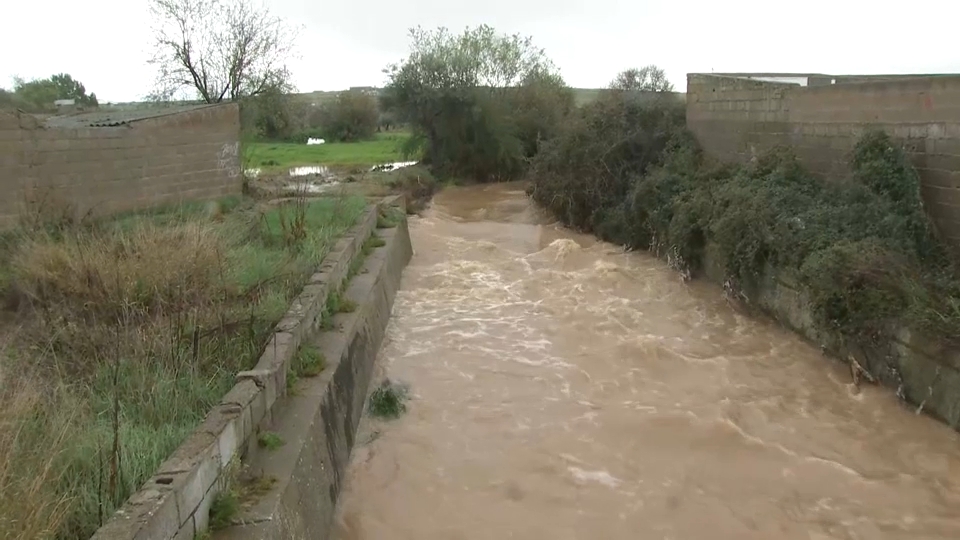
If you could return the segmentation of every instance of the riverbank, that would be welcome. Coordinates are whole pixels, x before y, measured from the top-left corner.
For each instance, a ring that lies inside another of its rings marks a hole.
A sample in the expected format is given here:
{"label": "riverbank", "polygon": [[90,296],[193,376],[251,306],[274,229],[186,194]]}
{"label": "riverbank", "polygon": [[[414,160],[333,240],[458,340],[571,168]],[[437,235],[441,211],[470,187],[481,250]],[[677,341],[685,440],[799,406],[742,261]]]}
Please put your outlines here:
{"label": "riverbank", "polygon": [[86,540],[151,475],[233,385],[236,373],[252,367],[292,298],[300,291],[340,234],[352,226],[367,204],[361,197],[290,201],[267,205],[240,198],[139,213],[95,223],[61,223],[6,235],[0,285],[6,301],[2,366],[4,377],[0,446],[0,504],[3,508],[2,538],[56,538]]}
{"label": "riverbank", "polygon": [[253,539],[324,538],[340,487],[339,480],[351,449],[367,385],[391,309],[392,299],[411,251],[401,203],[393,196],[368,205],[359,221],[336,243],[276,325],[255,366],[235,374],[235,383],[206,414],[203,421],[92,539],[97,540],[208,538]]}
{"label": "riverbank", "polygon": [[956,427],[960,421],[960,377],[950,351],[960,338],[960,281],[948,247],[939,239],[923,208],[918,177],[901,150],[885,133],[867,133],[860,140],[851,158],[849,178],[823,179],[806,172],[788,150],[779,149],[741,167],[714,163],[704,159],[678,119],[672,130],[662,130],[660,145],[652,144],[643,163],[633,161],[628,153],[613,158],[612,170],[628,171],[619,175],[600,170],[588,152],[572,165],[555,147],[535,164],[531,196],[568,224],[633,249],[651,249],[687,277],[705,276],[722,285],[731,298],[761,309],[849,364],[854,379],[885,383],[910,404]]}
{"label": "riverbank", "polygon": [[644,251],[632,252],[558,225],[527,198],[519,183],[446,187],[421,217],[410,218],[410,233],[417,252],[406,269],[377,366],[382,377],[409,388],[406,414],[392,420],[363,416],[341,497],[333,540],[391,537],[400,531],[413,538],[565,537],[628,540],[645,537],[807,540],[811,537],[949,540],[960,536],[960,524],[953,518],[960,499],[960,480],[949,472],[960,464],[956,451],[959,434],[901,405],[891,391],[868,386],[856,391],[844,366],[824,359],[819,349],[769,319],[732,308],[721,288],[705,279],[683,282],[665,262]]}

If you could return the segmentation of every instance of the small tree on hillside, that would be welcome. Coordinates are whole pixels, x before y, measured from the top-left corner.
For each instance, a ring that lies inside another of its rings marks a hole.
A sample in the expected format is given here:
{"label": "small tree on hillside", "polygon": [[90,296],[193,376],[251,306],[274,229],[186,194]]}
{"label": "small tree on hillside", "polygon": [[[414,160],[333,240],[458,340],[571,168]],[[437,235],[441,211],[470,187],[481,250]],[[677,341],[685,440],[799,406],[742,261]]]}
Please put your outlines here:
{"label": "small tree on hillside", "polygon": [[281,19],[271,14],[268,9],[255,7],[250,0],[149,0],[155,24],[155,48],[152,62],[158,69],[154,99],[170,99],[182,92],[195,93],[203,102],[214,103],[254,96],[269,92],[285,92],[290,90],[289,75],[286,62],[293,49],[295,31]]}
{"label": "small tree on hillside", "polygon": [[[384,92],[383,102],[402,121],[408,122],[414,130],[414,143],[426,148],[428,161],[436,168],[449,174],[466,175],[482,180],[515,176],[522,171],[527,144],[521,138],[525,134],[515,117],[521,88],[553,77],[563,86],[552,64],[541,49],[534,46],[530,38],[500,34],[484,24],[455,36],[443,27],[431,32],[417,27],[409,32],[412,42],[409,56],[400,63],[387,68],[389,83]],[[540,131],[532,128],[526,131],[526,136]],[[534,91],[526,96],[537,96]]]}
{"label": "small tree on hillside", "polygon": [[519,86],[513,102],[514,106],[512,112],[518,135],[524,146],[524,156],[531,159],[539,150],[541,141],[549,140],[558,135],[567,117],[575,108],[575,95],[558,74],[544,71],[535,71],[528,74]]}
{"label": "small tree on hillside", "polygon": [[241,101],[241,126],[244,131],[262,139],[271,140],[286,140],[292,137],[300,127],[297,121],[297,113],[288,95],[284,94],[277,89],[271,88],[256,95]]}
{"label": "small tree on hillside", "polygon": [[380,109],[377,125],[377,131],[389,131],[393,128],[396,128],[398,124],[397,114],[393,111]]}
{"label": "small tree on hillside", "polygon": [[361,90],[348,90],[339,93],[335,101],[322,105],[320,120],[322,130],[326,137],[340,141],[356,141],[372,137],[378,126],[379,116],[377,98]]}
{"label": "small tree on hillside", "polygon": [[667,78],[664,70],[654,65],[649,65],[642,68],[632,68],[619,73],[609,86],[611,90],[632,91],[659,92],[673,92],[673,86]]}
{"label": "small tree on hillside", "polygon": [[72,78],[70,74],[60,73],[44,79],[36,79],[28,81],[18,78],[14,78],[14,93],[20,102],[28,104],[28,107],[34,110],[53,110],[55,101],[61,99],[74,99],[76,104],[91,107],[96,107],[98,103],[95,93],[88,94],[83,84]]}
{"label": "small tree on hillside", "polygon": [[623,205],[635,179],[661,164],[667,149],[690,143],[692,139],[685,127],[685,103],[666,93],[670,87],[661,69],[651,66],[642,70],[628,70],[617,76],[610,88],[602,91],[596,100],[586,105],[566,119],[559,133],[540,148],[531,165],[532,196],[568,223],[582,229],[600,233],[604,238],[624,241],[624,235],[639,239],[640,233],[627,227],[638,222]]}

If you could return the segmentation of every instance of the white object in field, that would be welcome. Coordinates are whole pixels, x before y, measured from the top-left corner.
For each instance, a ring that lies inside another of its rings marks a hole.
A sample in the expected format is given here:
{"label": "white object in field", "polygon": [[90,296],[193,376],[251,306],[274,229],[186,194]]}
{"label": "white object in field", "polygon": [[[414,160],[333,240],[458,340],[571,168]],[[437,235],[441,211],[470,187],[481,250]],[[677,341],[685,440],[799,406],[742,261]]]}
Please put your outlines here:
{"label": "white object in field", "polygon": [[373,166],[370,171],[377,171],[388,172],[392,171],[417,164],[417,161],[411,161],[407,162],[399,162],[387,163],[379,165]]}
{"label": "white object in field", "polygon": [[320,145],[325,144],[325,139],[317,138],[308,138],[307,143],[307,145]]}

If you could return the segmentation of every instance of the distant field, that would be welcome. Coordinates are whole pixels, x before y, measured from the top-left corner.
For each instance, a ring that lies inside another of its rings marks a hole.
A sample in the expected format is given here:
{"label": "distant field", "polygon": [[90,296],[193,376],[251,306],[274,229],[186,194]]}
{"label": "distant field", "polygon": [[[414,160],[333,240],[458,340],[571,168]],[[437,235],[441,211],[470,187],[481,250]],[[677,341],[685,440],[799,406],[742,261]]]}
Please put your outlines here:
{"label": "distant field", "polygon": [[575,102],[578,107],[589,103],[595,100],[601,91],[601,89],[597,89],[573,88]]}
{"label": "distant field", "polygon": [[373,140],[350,143],[329,143],[321,145],[311,145],[291,143],[261,142],[248,143],[244,145],[244,165],[249,168],[258,168],[265,172],[275,171],[303,165],[315,165],[342,166],[373,165],[404,160],[400,150],[403,144],[411,136],[406,132],[379,133]]}
{"label": "distant field", "polygon": [[[294,99],[301,102],[319,105],[334,99],[339,92],[335,91],[317,91],[313,92],[290,94]],[[577,105],[582,105],[594,101],[601,90],[602,89],[581,88],[573,88],[575,99]]]}

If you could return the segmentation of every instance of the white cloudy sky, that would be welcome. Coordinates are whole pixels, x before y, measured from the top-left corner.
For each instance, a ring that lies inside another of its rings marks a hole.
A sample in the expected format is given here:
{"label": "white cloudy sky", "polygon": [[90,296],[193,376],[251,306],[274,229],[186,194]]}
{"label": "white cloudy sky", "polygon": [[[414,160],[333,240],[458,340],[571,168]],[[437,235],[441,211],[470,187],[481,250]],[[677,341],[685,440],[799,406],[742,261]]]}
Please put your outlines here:
{"label": "white cloudy sky", "polygon": [[[340,1],[264,0],[274,12],[303,27],[297,60],[290,62],[299,91],[336,90],[355,85],[379,85],[383,82],[382,67],[405,56],[409,26],[446,26],[454,30],[485,23],[505,32],[527,34],[554,59],[570,86],[603,87],[620,69],[654,63],[664,68],[672,82],[683,91],[687,72],[753,71],[851,73],[885,73],[960,72],[960,47],[957,40],[960,0],[917,0],[910,2],[878,2],[874,0],[806,0],[784,3],[767,0],[370,0],[354,3]],[[29,79],[66,71],[80,80],[103,101],[137,100],[151,89],[152,73],[145,61],[151,44],[146,0],[14,0],[4,7],[6,23],[0,37],[0,86],[10,87],[13,75]]]}

